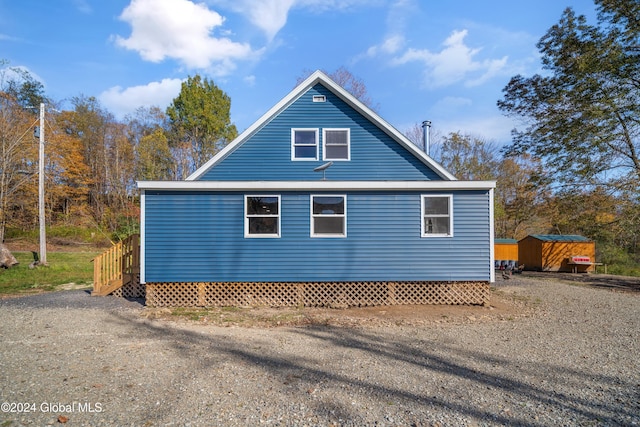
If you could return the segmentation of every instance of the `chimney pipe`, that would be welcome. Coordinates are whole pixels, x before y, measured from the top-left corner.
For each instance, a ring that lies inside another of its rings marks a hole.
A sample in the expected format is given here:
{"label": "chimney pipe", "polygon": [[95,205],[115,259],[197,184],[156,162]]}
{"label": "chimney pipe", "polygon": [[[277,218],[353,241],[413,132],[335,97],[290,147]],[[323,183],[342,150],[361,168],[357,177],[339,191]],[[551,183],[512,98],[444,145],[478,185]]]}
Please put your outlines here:
{"label": "chimney pipe", "polygon": [[430,153],[430,133],[431,121],[427,120],[426,120],[422,122],[423,134],[423,148],[426,154],[429,155]]}

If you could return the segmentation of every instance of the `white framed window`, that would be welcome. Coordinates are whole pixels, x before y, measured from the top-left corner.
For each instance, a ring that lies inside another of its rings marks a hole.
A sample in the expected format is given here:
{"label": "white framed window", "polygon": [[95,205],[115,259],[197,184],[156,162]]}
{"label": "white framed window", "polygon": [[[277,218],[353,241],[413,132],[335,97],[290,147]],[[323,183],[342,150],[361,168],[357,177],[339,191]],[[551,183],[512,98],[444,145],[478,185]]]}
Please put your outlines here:
{"label": "white framed window", "polygon": [[326,102],[326,96],[324,95],[313,95],[312,100],[314,102]]}
{"label": "white framed window", "polygon": [[311,161],[318,160],[318,137],[319,133],[318,129],[313,129],[301,128],[297,129],[293,128],[291,132],[291,160],[306,160]]}
{"label": "white framed window", "polygon": [[311,217],[310,221],[311,225],[311,237],[346,237],[346,195],[311,195]]}
{"label": "white framed window", "polygon": [[350,129],[339,129],[325,128],[323,131],[323,160],[350,160]]}
{"label": "white framed window", "polygon": [[245,237],[250,238],[280,237],[280,195],[245,195]]}
{"label": "white framed window", "polygon": [[453,195],[432,195],[426,194],[421,196],[421,237],[453,237]]}

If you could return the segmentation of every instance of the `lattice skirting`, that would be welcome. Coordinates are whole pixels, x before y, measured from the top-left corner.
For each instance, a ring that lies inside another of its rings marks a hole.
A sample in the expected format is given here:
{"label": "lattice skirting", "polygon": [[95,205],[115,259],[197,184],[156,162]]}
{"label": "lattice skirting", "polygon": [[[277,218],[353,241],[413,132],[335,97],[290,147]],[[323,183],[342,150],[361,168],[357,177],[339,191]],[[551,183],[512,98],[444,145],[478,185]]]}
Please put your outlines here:
{"label": "lattice skirting", "polygon": [[111,294],[118,297],[131,298],[145,298],[145,285],[140,283],[140,275],[136,274],[133,281],[124,285],[120,288],[115,291]]}
{"label": "lattice skirting", "polygon": [[217,282],[195,283],[146,283],[146,304],[153,307],[172,306],[263,306],[276,307],[289,306],[332,307],[336,308],[391,305],[434,304],[447,305],[486,305],[489,300],[489,282],[431,282],[419,281],[417,282],[353,282],[273,283]]}

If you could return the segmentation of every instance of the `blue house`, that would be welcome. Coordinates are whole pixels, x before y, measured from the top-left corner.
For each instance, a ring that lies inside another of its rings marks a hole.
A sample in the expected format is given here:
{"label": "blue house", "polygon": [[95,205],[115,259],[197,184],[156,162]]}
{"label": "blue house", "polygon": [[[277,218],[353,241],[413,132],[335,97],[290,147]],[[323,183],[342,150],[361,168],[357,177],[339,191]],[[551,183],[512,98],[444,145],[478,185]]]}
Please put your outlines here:
{"label": "blue house", "polygon": [[388,123],[320,71],[316,71],[238,137],[184,181],[147,181],[137,183],[141,191],[141,281],[146,287],[148,305],[272,305],[353,306],[397,304],[486,304],[490,283],[494,280],[493,255],[493,181],[459,181]]}

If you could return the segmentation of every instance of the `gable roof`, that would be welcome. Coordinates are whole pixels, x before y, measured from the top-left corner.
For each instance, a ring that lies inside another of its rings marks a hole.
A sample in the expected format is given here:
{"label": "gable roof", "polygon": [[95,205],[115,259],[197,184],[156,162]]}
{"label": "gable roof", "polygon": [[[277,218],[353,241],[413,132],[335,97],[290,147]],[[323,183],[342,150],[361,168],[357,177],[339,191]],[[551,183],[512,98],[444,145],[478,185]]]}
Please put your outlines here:
{"label": "gable roof", "polygon": [[456,181],[455,177],[414,144],[405,136],[383,119],[376,113],[357,99],[322,72],[318,70],[313,73],[303,82],[295,88],[286,96],[229,144],[206,163],[185,179],[188,181],[199,180],[209,170],[228,156],[271,120],[287,108],[296,100],[316,84],[321,84],[380,129],[432,170],[445,181]]}

